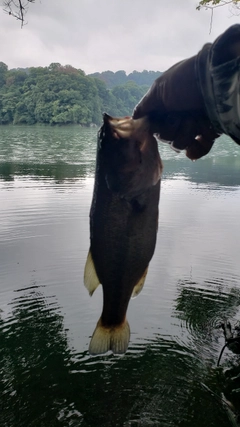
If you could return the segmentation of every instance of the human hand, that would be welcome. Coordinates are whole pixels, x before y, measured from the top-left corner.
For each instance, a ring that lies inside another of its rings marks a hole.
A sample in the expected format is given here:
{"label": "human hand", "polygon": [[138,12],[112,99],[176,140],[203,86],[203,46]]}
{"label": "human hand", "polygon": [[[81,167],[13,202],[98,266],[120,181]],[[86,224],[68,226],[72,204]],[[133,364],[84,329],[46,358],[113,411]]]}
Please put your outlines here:
{"label": "human hand", "polygon": [[197,159],[207,154],[210,150],[215,140],[220,135],[215,132],[211,123],[206,114],[203,99],[197,84],[195,72],[195,56],[173,66],[157,79],[147,93],[140,102],[134,109],[133,118],[136,119],[148,115],[152,131],[157,134],[160,139],[169,142],[174,149],[181,150],[185,149],[187,157],[193,160]]}

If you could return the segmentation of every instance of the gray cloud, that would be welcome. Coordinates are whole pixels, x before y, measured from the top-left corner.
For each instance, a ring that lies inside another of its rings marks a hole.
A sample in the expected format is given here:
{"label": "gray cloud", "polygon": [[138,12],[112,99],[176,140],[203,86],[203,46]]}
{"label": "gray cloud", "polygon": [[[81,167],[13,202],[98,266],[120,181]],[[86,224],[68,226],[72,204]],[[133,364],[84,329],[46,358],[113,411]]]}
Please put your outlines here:
{"label": "gray cloud", "polygon": [[176,62],[184,58],[195,54],[204,43],[214,40],[217,36],[231,25],[239,21],[239,17],[232,15],[227,7],[217,8],[214,13],[212,31],[209,35],[210,23],[210,11],[196,11],[197,1],[191,0],[130,0],[36,0],[35,4],[30,5],[27,17],[27,24],[21,30],[20,23],[0,10],[0,60],[6,63],[9,67],[46,66],[53,62],[59,62],[64,65],[69,64],[82,69],[87,73],[96,71],[125,69],[128,73],[135,69],[140,71],[144,69],[158,70],[163,71]]}

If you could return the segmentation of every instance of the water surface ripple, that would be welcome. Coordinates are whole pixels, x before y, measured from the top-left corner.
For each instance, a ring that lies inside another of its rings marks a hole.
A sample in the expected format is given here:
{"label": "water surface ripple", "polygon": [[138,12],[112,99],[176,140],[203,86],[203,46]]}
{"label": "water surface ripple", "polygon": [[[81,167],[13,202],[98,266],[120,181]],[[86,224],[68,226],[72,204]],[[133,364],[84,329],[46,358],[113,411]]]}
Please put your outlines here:
{"label": "water surface ripple", "polygon": [[158,240],[145,285],[139,297],[129,302],[128,318],[131,328],[131,339],[127,354],[119,358],[110,354],[90,358],[87,350],[90,338],[101,312],[102,304],[102,292],[100,286],[91,299],[83,285],[83,272],[89,244],[89,213],[94,177],[97,129],[85,129],[78,126],[65,127],[16,126],[1,128],[0,155],[0,260],[0,425],[13,427],[96,426],[227,427],[233,425],[231,419],[234,415],[222,401],[223,394],[240,412],[240,357],[226,348],[219,369],[215,366],[224,341],[221,323],[228,320],[235,326],[240,320],[240,270],[239,255],[240,243],[238,221],[240,206],[240,152],[238,147],[227,138],[220,139],[206,159],[191,163],[183,154],[178,155],[163,143],[159,147],[164,164],[160,206]]}

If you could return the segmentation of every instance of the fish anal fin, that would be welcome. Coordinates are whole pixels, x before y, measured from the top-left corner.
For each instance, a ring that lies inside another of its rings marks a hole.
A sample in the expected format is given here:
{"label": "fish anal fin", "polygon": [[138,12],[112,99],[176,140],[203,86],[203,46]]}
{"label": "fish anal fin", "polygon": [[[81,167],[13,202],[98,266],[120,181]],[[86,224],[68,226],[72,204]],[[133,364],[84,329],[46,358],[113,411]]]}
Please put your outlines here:
{"label": "fish anal fin", "polygon": [[99,279],[96,272],[94,262],[92,258],[91,250],[89,250],[89,251],[86,262],[84,272],[84,284],[86,288],[87,288],[90,295],[91,296],[100,283]]}
{"label": "fish anal fin", "polygon": [[143,274],[136,285],[135,286],[133,290],[131,298],[134,298],[138,296],[138,295],[141,291],[144,285],[146,277],[148,271],[148,267],[147,267]]}
{"label": "fish anal fin", "polygon": [[89,353],[92,355],[96,355],[103,354],[111,350],[115,354],[124,354],[127,350],[129,342],[130,336],[130,329],[128,323],[126,319],[121,325],[111,327],[107,327],[103,326],[100,318],[91,339],[89,347]]}

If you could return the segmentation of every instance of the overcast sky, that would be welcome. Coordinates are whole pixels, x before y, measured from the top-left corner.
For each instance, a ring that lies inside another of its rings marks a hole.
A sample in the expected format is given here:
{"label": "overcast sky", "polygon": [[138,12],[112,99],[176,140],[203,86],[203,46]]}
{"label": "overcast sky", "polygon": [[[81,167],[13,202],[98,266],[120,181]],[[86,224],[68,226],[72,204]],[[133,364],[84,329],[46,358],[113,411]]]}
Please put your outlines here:
{"label": "overcast sky", "polygon": [[214,14],[211,34],[209,34],[211,14],[209,10],[196,11],[198,1],[192,0],[36,0],[35,4],[30,4],[26,18],[27,24],[21,29],[20,22],[9,16],[0,8],[0,61],[7,64],[9,68],[36,66],[47,66],[53,62],[58,62],[64,65],[69,64],[77,68],[83,69],[87,74],[97,71],[111,70],[116,71],[120,69],[129,73],[134,70],[141,71],[145,69],[164,71],[176,62],[180,60],[195,54],[205,42],[212,41],[220,34],[231,25],[240,21],[240,16],[233,16],[227,6],[215,9]]}

